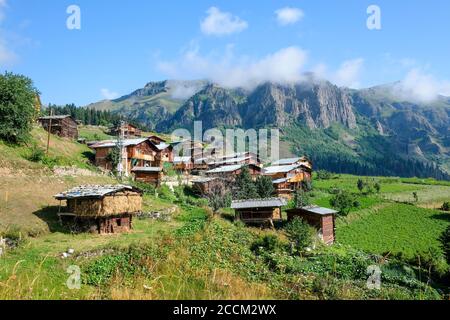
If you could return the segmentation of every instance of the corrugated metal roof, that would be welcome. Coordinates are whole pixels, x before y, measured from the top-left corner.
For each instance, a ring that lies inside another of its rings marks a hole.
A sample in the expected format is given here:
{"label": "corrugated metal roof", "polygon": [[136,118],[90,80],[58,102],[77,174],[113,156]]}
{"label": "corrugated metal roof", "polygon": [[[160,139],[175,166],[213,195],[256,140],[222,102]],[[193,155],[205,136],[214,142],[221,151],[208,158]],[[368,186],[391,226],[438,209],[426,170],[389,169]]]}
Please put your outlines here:
{"label": "corrugated metal roof", "polygon": [[339,212],[332,209],[322,207],[314,206],[308,206],[310,207],[306,207],[300,208],[307,211],[313,213],[321,215],[326,215],[335,214]]}
{"label": "corrugated metal roof", "polygon": [[222,164],[228,164],[232,163],[243,162],[247,160],[251,159],[251,157],[239,157],[237,158],[230,158],[223,160],[214,162],[213,164],[219,165]]}
{"label": "corrugated metal roof", "polygon": [[191,157],[174,157],[174,162],[175,164],[186,163],[190,163],[191,161]]}
{"label": "corrugated metal roof", "polygon": [[[92,148],[111,148],[116,146],[118,142],[117,140],[109,140],[105,141],[101,141],[90,147]],[[124,147],[139,145],[149,139],[145,138],[140,138],[138,139],[124,139],[122,142]]]}
{"label": "corrugated metal roof", "polygon": [[270,175],[270,174],[285,173],[289,172],[296,169],[300,167],[299,165],[289,165],[285,166],[273,166],[265,168],[264,169],[264,173]]}
{"label": "corrugated metal roof", "polygon": [[231,207],[233,209],[240,209],[261,208],[270,208],[281,207],[287,205],[287,200],[286,200],[282,198],[269,198],[265,199],[255,199],[245,200],[233,201]]}
{"label": "corrugated metal roof", "polygon": [[216,178],[202,178],[198,179],[192,182],[195,183],[205,183],[217,180]]}
{"label": "corrugated metal roof", "polygon": [[163,169],[159,167],[134,167],[132,170],[132,172],[162,172]]}
{"label": "corrugated metal roof", "polygon": [[57,200],[61,200],[81,198],[102,198],[107,195],[119,192],[124,190],[128,190],[132,191],[141,192],[140,190],[134,187],[125,185],[86,185],[84,186],[80,186],[61,193],[54,196]]}
{"label": "corrugated metal roof", "polygon": [[272,166],[278,166],[291,165],[300,161],[303,158],[297,157],[299,158],[295,158],[281,159],[272,163]]}
{"label": "corrugated metal roof", "polygon": [[245,165],[240,164],[238,165],[234,165],[224,166],[210,170],[205,173],[209,174],[220,173],[224,173],[233,172],[242,168]]}
{"label": "corrugated metal roof", "polygon": [[39,120],[57,120],[64,119],[72,116],[68,115],[54,115],[52,116],[44,116],[39,118]]}
{"label": "corrugated metal roof", "polygon": [[280,178],[282,179],[277,179],[272,181],[273,184],[280,184],[288,181],[290,179],[286,178]]}

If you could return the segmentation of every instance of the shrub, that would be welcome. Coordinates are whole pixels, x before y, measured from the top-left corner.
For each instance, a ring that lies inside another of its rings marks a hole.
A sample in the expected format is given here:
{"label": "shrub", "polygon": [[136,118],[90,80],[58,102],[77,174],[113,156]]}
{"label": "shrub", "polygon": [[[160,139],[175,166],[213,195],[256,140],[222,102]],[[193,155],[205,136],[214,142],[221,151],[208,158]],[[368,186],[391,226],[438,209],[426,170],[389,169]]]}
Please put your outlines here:
{"label": "shrub", "polygon": [[285,231],[288,238],[295,247],[295,248],[299,253],[303,252],[306,247],[311,246],[313,239],[313,229],[302,219],[297,217],[290,221],[285,228]]}
{"label": "shrub", "polygon": [[44,150],[39,147],[35,144],[33,144],[32,148],[31,146],[31,151],[30,155],[27,158],[28,160],[33,162],[38,163],[43,161],[45,157],[45,153]]}
{"label": "shrub", "polygon": [[144,194],[154,196],[156,191],[156,189],[154,185],[137,181],[133,181],[132,184],[134,186],[137,188],[141,189],[144,193]]}
{"label": "shrub", "polygon": [[320,170],[318,171],[317,172],[317,179],[322,180],[327,180],[331,179],[333,175],[329,172],[325,170]]}
{"label": "shrub", "polygon": [[162,199],[167,200],[173,202],[175,202],[177,199],[175,195],[170,188],[166,185],[161,185],[157,190],[158,196]]}
{"label": "shrub", "polygon": [[440,237],[441,245],[445,256],[448,264],[450,264],[450,225],[443,233]]}
{"label": "shrub", "polygon": [[358,202],[354,195],[349,192],[345,190],[339,190],[335,195],[335,196],[330,199],[330,203],[334,208],[338,210],[341,215],[346,216],[350,211],[350,210],[358,205]]}
{"label": "shrub", "polygon": [[297,189],[294,195],[294,204],[295,208],[300,208],[308,206],[311,204],[309,196],[306,192],[303,191],[303,189]]}
{"label": "shrub", "polygon": [[258,254],[262,252],[266,252],[270,253],[278,251],[283,246],[276,235],[269,234],[271,235],[267,235],[261,236],[256,240],[252,243],[251,248],[252,251]]}
{"label": "shrub", "polygon": [[441,208],[441,210],[446,211],[450,211],[450,202],[444,202]]}

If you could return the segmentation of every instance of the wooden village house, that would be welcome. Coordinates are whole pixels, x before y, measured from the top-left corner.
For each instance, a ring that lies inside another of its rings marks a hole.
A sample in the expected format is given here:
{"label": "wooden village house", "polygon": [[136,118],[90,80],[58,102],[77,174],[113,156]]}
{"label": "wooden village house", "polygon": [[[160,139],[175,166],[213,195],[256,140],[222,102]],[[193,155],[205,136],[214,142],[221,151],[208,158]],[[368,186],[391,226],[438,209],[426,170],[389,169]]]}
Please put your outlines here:
{"label": "wooden village house", "polygon": [[287,210],[288,217],[288,221],[293,220],[296,216],[302,219],[315,228],[318,232],[319,237],[322,239],[325,244],[333,244],[335,240],[335,219],[337,212],[331,209],[314,206],[307,207]]}
{"label": "wooden village house", "polygon": [[231,206],[235,211],[236,215],[236,219],[241,221],[247,224],[268,224],[273,227],[275,221],[282,221],[282,213],[281,208],[287,204],[286,200],[282,198],[270,198],[268,199],[263,199],[245,200],[233,201]]}
{"label": "wooden village house", "polygon": [[206,174],[211,177],[227,177],[231,179],[233,179],[241,173],[243,168],[246,167],[249,169],[250,173],[251,176],[255,179],[262,173],[262,169],[258,166],[252,164],[248,165],[244,164],[239,164],[235,165],[231,165],[223,166],[207,171]]}
{"label": "wooden village house", "polygon": [[111,128],[110,133],[111,135],[118,136],[122,134],[123,134],[124,138],[128,139],[133,138],[138,138],[142,137],[142,132],[140,129],[133,125],[128,123],[126,123],[118,127]]}
{"label": "wooden village house", "polygon": [[[126,151],[126,164],[124,159],[123,168],[127,168],[127,173],[131,173],[132,169],[136,167],[163,167],[164,163],[169,162],[173,162],[173,147],[165,143],[156,144],[147,138],[142,138],[138,139],[126,139],[121,142]],[[112,150],[117,147],[118,141],[104,141],[95,144],[89,147],[95,150],[95,165],[106,170],[112,170],[112,163],[110,157]]]}
{"label": "wooden village house", "polygon": [[276,195],[281,197],[290,198],[292,194],[296,190],[301,187],[302,181],[310,181],[312,176],[310,170],[298,164],[293,164],[289,165],[271,166],[264,169],[264,175],[272,177],[274,187],[275,189]]}
{"label": "wooden village house", "polygon": [[59,194],[54,197],[58,200],[67,202],[67,206],[64,208],[60,207],[58,215],[62,223],[70,223],[76,226],[77,230],[81,231],[101,234],[118,233],[130,231],[132,228],[133,215],[142,212],[142,191],[134,187],[121,185],[106,185],[102,186],[81,186]]}
{"label": "wooden village house", "polygon": [[78,123],[74,118],[69,115],[55,115],[51,116],[40,117],[38,120],[41,125],[46,131],[64,138],[68,138],[76,140],[78,139]]}

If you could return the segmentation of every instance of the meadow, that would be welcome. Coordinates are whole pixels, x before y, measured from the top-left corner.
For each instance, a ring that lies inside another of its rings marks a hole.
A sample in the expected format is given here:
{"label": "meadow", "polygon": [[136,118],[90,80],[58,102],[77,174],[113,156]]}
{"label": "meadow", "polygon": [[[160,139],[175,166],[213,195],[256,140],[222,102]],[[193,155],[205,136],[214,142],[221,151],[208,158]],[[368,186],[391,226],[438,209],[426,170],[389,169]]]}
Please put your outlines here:
{"label": "meadow", "polygon": [[[48,163],[30,161],[27,147],[13,147],[1,144],[0,195],[0,234],[15,239],[19,247],[7,251],[0,258],[0,299],[286,299],[444,299],[449,293],[443,282],[449,267],[444,260],[439,236],[450,223],[450,214],[435,209],[440,201],[450,201],[450,184],[442,181],[380,177],[359,177],[347,175],[337,175],[327,180],[314,179],[311,199],[315,204],[330,207],[330,200],[336,187],[350,191],[358,198],[359,206],[352,209],[346,217],[337,217],[336,226],[337,243],[329,248],[321,245],[302,255],[292,254],[283,226],[273,230],[247,227],[233,220],[233,210],[225,209],[214,217],[201,199],[194,198],[189,194],[155,193],[150,192],[144,196],[144,211],[161,211],[171,208],[174,212],[171,220],[135,219],[133,232],[104,236],[85,234],[74,234],[60,225],[56,217],[59,203],[53,199],[53,195],[72,186],[89,183],[117,183],[112,177],[102,175],[89,165],[89,151],[86,146],[55,137],[52,141],[50,157],[59,157],[59,161],[90,170],[91,176],[59,176],[54,174]],[[382,270],[383,289],[377,291],[368,290],[366,268],[371,265],[379,265]],[[82,284],[79,290],[70,290],[66,284],[71,275],[67,271],[70,266],[78,266],[81,271]],[[360,179],[380,182],[380,192],[365,193],[358,190],[356,181]],[[254,250],[254,244],[268,236],[275,237],[276,246]],[[33,140],[41,146],[45,145],[45,136],[39,128],[33,131]],[[74,254],[64,259],[62,253],[74,248]],[[418,202],[413,197],[412,192],[418,193]]]}

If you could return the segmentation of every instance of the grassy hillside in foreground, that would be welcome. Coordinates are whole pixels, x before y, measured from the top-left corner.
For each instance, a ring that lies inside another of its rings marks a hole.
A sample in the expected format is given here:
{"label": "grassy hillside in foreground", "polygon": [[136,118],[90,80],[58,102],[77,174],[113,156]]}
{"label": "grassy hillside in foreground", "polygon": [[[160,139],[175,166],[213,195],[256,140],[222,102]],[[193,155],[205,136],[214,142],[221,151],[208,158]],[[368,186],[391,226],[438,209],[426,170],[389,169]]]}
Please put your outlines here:
{"label": "grassy hillside in foreground", "polygon": [[[239,223],[230,222],[230,210],[225,210],[221,216],[211,217],[209,209],[201,207],[202,200],[163,192],[151,193],[144,195],[144,211],[149,212],[175,208],[176,212],[170,221],[134,219],[134,231],[129,233],[104,236],[73,233],[59,225],[56,215],[58,203],[51,198],[55,194],[77,184],[116,183],[112,178],[101,176],[54,176],[50,164],[27,161],[28,147],[12,147],[0,143],[2,164],[6,165],[0,180],[0,233],[17,239],[19,246],[0,257],[0,299],[443,299],[448,292],[437,272],[448,267],[442,259],[438,238],[441,232],[450,222],[450,214],[418,207],[444,199],[450,200],[450,187],[447,183],[433,180],[402,179],[380,177],[375,179],[381,183],[381,194],[360,194],[356,187],[358,176],[336,175],[333,179],[313,181],[314,189],[311,193],[313,202],[329,207],[332,188],[338,187],[346,189],[358,195],[360,206],[353,209],[347,217],[337,219],[337,243],[331,247],[320,246],[302,255],[292,254],[283,229],[267,230],[246,227]],[[90,169],[86,146],[52,136],[50,157],[64,163]],[[382,288],[379,292],[366,289],[367,269],[371,264],[382,268]],[[65,285],[68,278],[67,267],[77,265],[81,270],[82,285],[80,290],[71,290]],[[396,203],[389,198],[411,195],[413,191],[419,194],[419,202],[412,205]],[[276,245],[272,248],[255,248],[255,244],[267,235],[276,237]],[[33,140],[43,146],[45,134],[41,129],[34,129]],[[392,256],[385,260],[379,255],[387,252],[404,254],[402,259]],[[65,259],[61,259],[61,253],[75,248],[75,255]],[[434,261],[423,260],[431,249]]]}

